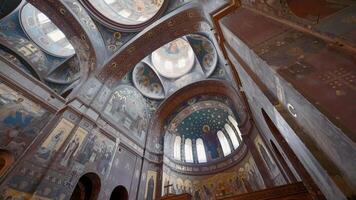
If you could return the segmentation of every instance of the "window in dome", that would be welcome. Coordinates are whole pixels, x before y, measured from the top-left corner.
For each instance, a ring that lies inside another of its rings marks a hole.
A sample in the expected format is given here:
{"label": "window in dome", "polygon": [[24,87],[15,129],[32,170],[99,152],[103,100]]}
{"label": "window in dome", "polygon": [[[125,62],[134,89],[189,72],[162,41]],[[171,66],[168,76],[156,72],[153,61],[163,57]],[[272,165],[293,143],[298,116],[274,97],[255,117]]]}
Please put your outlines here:
{"label": "window in dome", "polygon": [[238,124],[235,119],[231,116],[228,116],[229,121],[230,121],[238,133],[238,135],[241,141],[242,141],[242,135],[240,130],[238,126]]}
{"label": "window in dome", "polygon": [[226,156],[230,154],[231,153],[231,149],[229,144],[227,140],[227,139],[222,131],[218,131],[217,134],[219,141],[223,151],[224,156]]}
{"label": "window in dome", "polygon": [[231,127],[229,124],[225,124],[225,126],[224,127],[228,134],[232,142],[234,149],[237,149],[239,145],[239,141],[238,140],[235,132]]}
{"label": "window in dome", "polygon": [[174,142],[174,159],[179,160],[181,160],[181,138],[180,136],[176,136]]}
{"label": "window in dome", "polygon": [[94,8],[107,20],[123,25],[139,25],[148,21],[154,17],[160,10],[164,3],[164,0],[155,0],[153,1],[143,0],[88,0],[82,0],[86,3],[89,3],[90,6]]}
{"label": "window in dome", "polygon": [[152,62],[153,65],[159,74],[167,78],[178,78],[184,75],[190,71],[194,65],[195,59],[194,51],[188,42],[185,39],[179,38],[175,40],[154,51],[151,56]]}
{"label": "window in dome", "polygon": [[196,141],[196,145],[197,153],[198,161],[199,163],[203,163],[207,162],[206,154],[204,144],[202,139],[200,138],[199,137]]}
{"label": "window in dome", "polygon": [[50,54],[59,57],[68,57],[74,55],[75,51],[73,47],[63,33],[46,15],[41,12],[36,8],[29,3],[27,3],[22,9],[20,18],[22,26],[25,32],[28,36],[34,42],[45,51]]}
{"label": "window in dome", "polygon": [[192,144],[192,140],[188,138],[188,139],[185,140],[185,161],[191,163],[193,163],[193,159]]}

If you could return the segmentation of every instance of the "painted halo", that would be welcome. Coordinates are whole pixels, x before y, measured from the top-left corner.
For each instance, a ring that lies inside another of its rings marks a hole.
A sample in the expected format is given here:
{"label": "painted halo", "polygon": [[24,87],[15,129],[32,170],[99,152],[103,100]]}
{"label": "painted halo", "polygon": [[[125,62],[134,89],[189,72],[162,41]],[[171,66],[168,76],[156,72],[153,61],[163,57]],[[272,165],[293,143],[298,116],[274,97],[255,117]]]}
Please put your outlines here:
{"label": "painted halo", "polygon": [[20,15],[20,21],[23,28],[28,37],[41,48],[46,52],[54,56],[61,57],[68,57],[74,55],[75,51],[73,47],[69,41],[60,29],[45,15],[31,4],[27,3],[21,10]]}
{"label": "painted halo", "polygon": [[167,78],[178,78],[186,74],[191,70],[194,65],[195,59],[194,51],[188,42],[185,39],[179,38],[171,42],[170,42],[156,50],[151,54],[151,60],[154,67],[159,74]]}
{"label": "painted halo", "polygon": [[163,86],[159,78],[152,68],[147,65],[147,64],[143,62],[139,62],[135,67],[132,74],[133,78],[133,82],[136,88],[145,96],[149,98],[156,99],[163,99],[165,96],[165,94]]}
{"label": "painted halo", "polygon": [[187,36],[187,38],[191,45],[197,57],[197,58],[201,65],[205,74],[209,76],[213,73],[216,67],[218,59],[218,57],[216,49],[214,45],[207,37],[200,35],[196,34],[192,34],[192,35]]}
{"label": "painted halo", "polygon": [[153,20],[153,18],[163,12],[164,8],[167,3],[163,0],[101,0],[81,0],[92,12],[98,19],[108,25],[112,28],[125,29],[129,30],[132,29],[138,29]]}

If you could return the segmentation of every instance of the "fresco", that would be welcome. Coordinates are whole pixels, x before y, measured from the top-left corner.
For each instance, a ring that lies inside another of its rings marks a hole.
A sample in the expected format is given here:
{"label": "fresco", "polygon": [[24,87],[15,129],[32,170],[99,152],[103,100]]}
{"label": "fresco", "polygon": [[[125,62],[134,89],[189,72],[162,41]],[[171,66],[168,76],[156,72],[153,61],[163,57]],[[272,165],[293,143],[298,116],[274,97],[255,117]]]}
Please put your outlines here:
{"label": "fresco", "polygon": [[36,156],[39,160],[44,161],[49,160],[50,157],[59,149],[74,127],[74,124],[73,124],[69,121],[63,118],[60,121],[47,138],[42,144],[36,154]]}
{"label": "fresco", "polygon": [[163,99],[165,96],[163,85],[157,75],[146,63],[140,62],[141,63],[137,64],[133,71],[132,75],[133,77],[133,82],[135,86],[141,93],[147,97],[154,99]]}
{"label": "fresco", "polygon": [[152,200],[156,199],[155,197],[157,182],[157,172],[149,170],[147,173],[145,195],[145,200]]}
{"label": "fresco", "polygon": [[224,157],[222,151],[220,143],[217,137],[217,132],[224,129],[224,126],[228,120],[228,116],[234,116],[233,112],[230,109],[227,104],[221,102],[216,100],[206,100],[196,101],[192,99],[189,106],[186,107],[177,114],[172,116],[175,116],[171,121],[168,126],[168,131],[173,134],[181,136],[185,138],[195,139],[202,138],[204,142],[207,153],[208,160]]}
{"label": "fresco", "polygon": [[104,111],[104,113],[108,115],[112,120],[118,123],[121,123],[125,128],[131,132],[137,137],[141,139],[145,134],[148,124],[148,119],[147,104],[144,98],[134,87],[127,85],[121,85],[116,88],[109,101]]}
{"label": "fresco", "polygon": [[49,112],[39,105],[28,99],[21,94],[10,88],[0,81],[0,146],[5,148],[9,150],[13,153],[15,157],[18,157],[27,147],[40,132],[41,130],[47,122],[51,115]]}
{"label": "fresco", "polygon": [[192,35],[187,36],[187,38],[195,53],[206,75],[209,76],[213,73],[217,64],[218,58],[217,52],[214,45],[209,39],[204,36],[196,34],[192,34]]}
{"label": "fresco", "polygon": [[[111,140],[97,130],[95,130],[80,143],[81,149],[78,154],[76,161],[77,168],[82,169],[86,165],[93,164],[96,169],[99,173],[105,177],[107,176],[110,170],[115,150],[115,142]],[[80,135],[86,135],[84,130]]]}
{"label": "fresco", "polygon": [[[169,189],[169,193],[173,194],[190,193],[193,197],[194,200],[213,200],[222,198],[227,197],[232,195],[236,195],[254,191],[260,190],[265,188],[264,182],[251,155],[252,154],[248,154],[245,159],[233,168],[223,172],[212,175],[194,176],[185,176],[169,170],[168,168],[164,167],[164,171],[162,179],[165,185],[162,188],[166,185],[172,185]],[[167,193],[167,188],[162,193],[163,195]]]}
{"label": "fresco", "polygon": [[64,154],[62,159],[60,162],[61,165],[65,167],[66,166],[67,166],[69,161],[72,160],[77,153],[81,146],[88,132],[84,129],[82,128],[78,128],[73,137],[68,144],[64,150]]}

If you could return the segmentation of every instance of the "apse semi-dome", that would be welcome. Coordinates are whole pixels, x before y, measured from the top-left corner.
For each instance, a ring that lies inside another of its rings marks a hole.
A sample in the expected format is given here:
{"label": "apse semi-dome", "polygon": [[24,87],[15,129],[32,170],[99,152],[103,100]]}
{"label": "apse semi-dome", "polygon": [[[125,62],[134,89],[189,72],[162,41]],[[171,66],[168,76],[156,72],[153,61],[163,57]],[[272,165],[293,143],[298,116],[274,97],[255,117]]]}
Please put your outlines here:
{"label": "apse semi-dome", "polygon": [[[241,133],[232,111],[227,105],[219,101],[211,100],[205,100],[194,103],[177,113],[175,117],[171,121],[168,126],[168,132],[174,135],[173,146],[173,159],[189,163],[197,162],[198,163],[203,163],[212,160],[222,158],[230,154],[239,147],[242,141]],[[191,152],[196,152],[196,156],[195,154]]]}
{"label": "apse semi-dome", "polygon": [[188,42],[185,39],[179,38],[175,40],[166,44],[153,52],[151,56],[152,63],[155,68],[159,74],[167,78],[178,78],[184,75],[190,71],[194,65],[195,59],[194,51]]}
{"label": "apse semi-dome", "polygon": [[90,8],[93,12],[96,17],[114,27],[117,25],[117,28],[128,26],[127,29],[130,29],[130,26],[135,26],[147,23],[148,22],[161,12],[165,2],[164,0],[82,0],[82,2]]}
{"label": "apse semi-dome", "polygon": [[44,14],[28,2],[21,10],[20,18],[21,24],[25,32],[31,40],[37,44],[41,48],[46,52],[52,55],[59,57],[68,57],[74,55],[75,51],[73,47],[69,41],[60,29]]}

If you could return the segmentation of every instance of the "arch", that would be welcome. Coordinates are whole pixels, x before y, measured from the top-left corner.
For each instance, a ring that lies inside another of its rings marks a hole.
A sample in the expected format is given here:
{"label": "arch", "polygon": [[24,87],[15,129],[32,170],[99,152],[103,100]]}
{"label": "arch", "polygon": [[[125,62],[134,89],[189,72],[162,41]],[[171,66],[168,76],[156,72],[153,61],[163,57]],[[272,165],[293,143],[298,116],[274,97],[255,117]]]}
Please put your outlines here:
{"label": "arch", "polygon": [[[128,42],[107,61],[97,76],[100,81],[105,82],[110,87],[119,80],[120,80],[138,63],[145,57],[155,50],[167,43],[182,36],[204,30],[205,25],[209,26],[201,6],[194,4],[186,4],[176,10],[176,12],[172,12],[163,17],[162,18],[161,23],[154,23],[149,26],[150,31],[143,31],[138,34]],[[154,43],[147,43],[147,40],[152,40],[157,41]],[[169,28],[173,22],[175,28]],[[205,23],[203,27],[202,23]]]}
{"label": "arch", "polygon": [[229,124],[225,124],[224,127],[230,138],[233,145],[234,149],[237,149],[239,145],[239,142],[235,132],[231,127]]}
{"label": "arch", "polygon": [[218,131],[217,134],[219,140],[223,153],[224,156],[226,156],[230,154],[231,153],[231,149],[227,139],[222,131]]}
{"label": "arch", "polygon": [[70,199],[71,200],[97,200],[99,192],[100,192],[101,183],[100,179],[98,175],[94,173],[88,173],[84,175],[79,179],[77,184],[74,190]]}
{"label": "arch", "polygon": [[[154,138],[156,137],[160,138],[164,132],[166,121],[171,115],[171,113],[175,112],[183,103],[188,101],[196,96],[203,95],[210,95],[223,96],[227,98],[231,101],[233,106],[232,111],[238,113],[241,120],[241,126],[245,126],[247,122],[247,113],[244,104],[241,100],[242,99],[237,91],[226,82],[219,80],[205,80],[203,81],[199,81],[185,87],[177,91],[172,95],[170,96],[164,101],[162,103],[155,113],[151,120],[148,131],[148,135],[153,136],[147,138],[148,144],[154,143]],[[154,152],[158,152],[159,149],[153,149],[149,149]],[[250,132],[247,129],[246,132]],[[147,146],[150,148],[150,145]]]}
{"label": "arch", "polygon": [[[111,29],[120,31],[131,32],[139,31],[143,29],[163,14],[169,4],[168,0],[163,1],[160,6],[155,12],[150,12],[145,21],[138,20],[145,17],[138,15],[143,12],[139,12],[135,13],[135,9],[123,8],[122,4],[118,6],[116,5],[120,2],[116,0],[107,1],[99,0],[81,0],[82,3],[93,16],[101,23]],[[134,19],[130,19],[128,16],[136,17]],[[145,7],[151,6],[153,5],[145,5]],[[120,13],[124,13],[126,15],[121,15]],[[128,15],[128,11],[132,11]]]}
{"label": "arch", "polygon": [[0,153],[0,177],[10,168],[14,161],[14,157],[12,153],[11,152],[7,150],[2,150],[1,148]]}
{"label": "arch", "polygon": [[110,200],[128,200],[129,196],[128,192],[126,188],[124,186],[120,185],[121,186],[118,186],[114,189],[112,193],[111,192]]}
{"label": "arch", "polygon": [[2,2],[1,0],[0,7],[0,20],[5,17],[12,13],[12,12],[17,9],[20,4],[21,4],[22,0],[3,0]]}
{"label": "arch", "polygon": [[205,148],[203,140],[200,138],[199,137],[196,141],[196,145],[197,155],[198,158],[197,159],[199,163],[203,163],[207,162],[207,160]]}
{"label": "arch", "polygon": [[193,157],[192,144],[192,140],[188,138],[185,141],[184,147],[185,147],[184,149],[185,161],[189,163],[193,163],[194,161]]}
{"label": "arch", "polygon": [[181,160],[181,138],[180,136],[176,136],[174,142],[174,158],[177,160]]}

